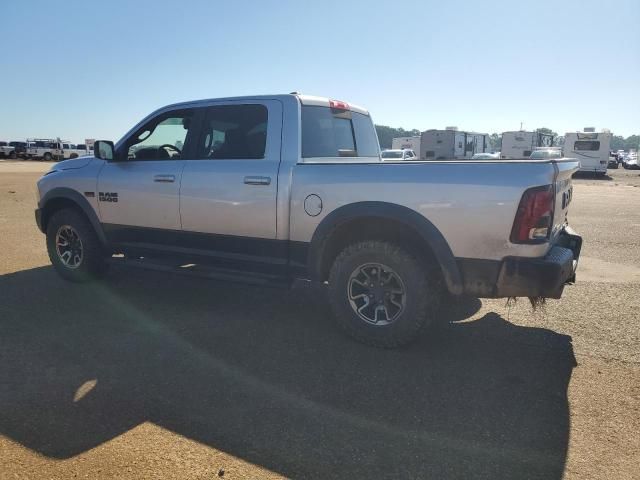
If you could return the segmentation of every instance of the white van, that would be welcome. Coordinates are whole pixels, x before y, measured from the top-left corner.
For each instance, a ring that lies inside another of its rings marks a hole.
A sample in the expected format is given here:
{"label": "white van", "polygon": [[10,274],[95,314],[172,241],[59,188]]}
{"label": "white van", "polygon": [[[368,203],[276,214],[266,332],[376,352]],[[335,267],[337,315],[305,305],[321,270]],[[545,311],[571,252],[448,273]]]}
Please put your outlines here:
{"label": "white van", "polygon": [[583,132],[567,132],[565,135],[565,141],[563,149],[563,155],[567,158],[575,158],[579,160],[581,165],[579,171],[584,172],[589,172],[601,175],[606,175],[610,150],[611,132],[603,132],[585,131]]}

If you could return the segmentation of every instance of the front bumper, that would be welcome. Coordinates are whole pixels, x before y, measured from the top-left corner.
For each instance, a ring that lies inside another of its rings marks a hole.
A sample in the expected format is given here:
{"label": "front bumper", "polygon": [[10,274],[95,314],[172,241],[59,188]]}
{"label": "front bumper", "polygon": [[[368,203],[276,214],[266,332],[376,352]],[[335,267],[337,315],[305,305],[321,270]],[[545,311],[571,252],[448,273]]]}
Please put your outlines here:
{"label": "front bumper", "polygon": [[535,297],[560,298],[565,284],[575,282],[576,272],[583,239],[568,226],[561,233],[556,243],[543,258],[507,257],[503,260],[496,284],[496,297]]}

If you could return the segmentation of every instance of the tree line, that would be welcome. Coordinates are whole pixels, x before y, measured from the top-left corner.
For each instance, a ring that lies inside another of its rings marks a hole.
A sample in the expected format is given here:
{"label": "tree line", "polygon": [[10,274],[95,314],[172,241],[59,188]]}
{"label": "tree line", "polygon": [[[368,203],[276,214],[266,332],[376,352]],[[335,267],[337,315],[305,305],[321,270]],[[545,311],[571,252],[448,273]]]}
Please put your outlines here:
{"label": "tree line", "polygon": [[[421,132],[417,129],[406,130],[402,128],[397,128],[381,125],[375,125],[379,141],[381,148],[392,148],[392,139],[398,137],[418,136]],[[621,150],[640,149],[640,135],[633,135],[626,137],[616,135],[612,135],[610,149],[616,151]],[[564,137],[560,135],[548,128],[538,128],[539,132],[553,135],[554,140],[553,144],[559,146],[564,145]],[[499,151],[501,148],[502,135],[497,133],[493,133],[489,135],[492,150]]]}

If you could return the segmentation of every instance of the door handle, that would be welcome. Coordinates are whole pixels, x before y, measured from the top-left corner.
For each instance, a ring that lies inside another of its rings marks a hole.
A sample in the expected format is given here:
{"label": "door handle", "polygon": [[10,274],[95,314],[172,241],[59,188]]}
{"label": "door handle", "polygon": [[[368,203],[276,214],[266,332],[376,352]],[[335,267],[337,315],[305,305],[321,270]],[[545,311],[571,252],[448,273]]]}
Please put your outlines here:
{"label": "door handle", "polygon": [[248,176],[244,177],[244,183],[248,185],[270,185],[271,181],[271,177],[259,176]]}
{"label": "door handle", "polygon": [[153,182],[169,183],[173,183],[175,180],[175,175],[165,174],[159,174],[153,176]]}

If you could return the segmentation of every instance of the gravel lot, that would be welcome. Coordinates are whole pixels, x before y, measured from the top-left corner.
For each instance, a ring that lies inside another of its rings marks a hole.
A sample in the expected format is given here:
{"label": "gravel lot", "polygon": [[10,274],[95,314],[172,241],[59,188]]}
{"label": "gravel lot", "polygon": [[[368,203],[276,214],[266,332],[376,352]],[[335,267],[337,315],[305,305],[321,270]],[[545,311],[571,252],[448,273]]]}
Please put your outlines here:
{"label": "gravel lot", "polygon": [[42,162],[0,162],[0,479],[145,478],[213,479],[224,469],[224,478],[539,478],[543,479],[638,478],[640,449],[640,172],[613,169],[608,180],[576,178],[569,221],[585,240],[577,284],[566,289],[563,300],[549,301],[543,310],[533,313],[525,300],[509,306],[502,300],[465,299],[442,310],[442,315],[452,322],[403,350],[383,351],[353,343],[334,328],[321,290],[304,288],[287,291],[233,285],[141,271],[114,269],[105,282],[89,285],[63,283],[49,265],[43,237],[34,224],[35,181],[49,166]]}

